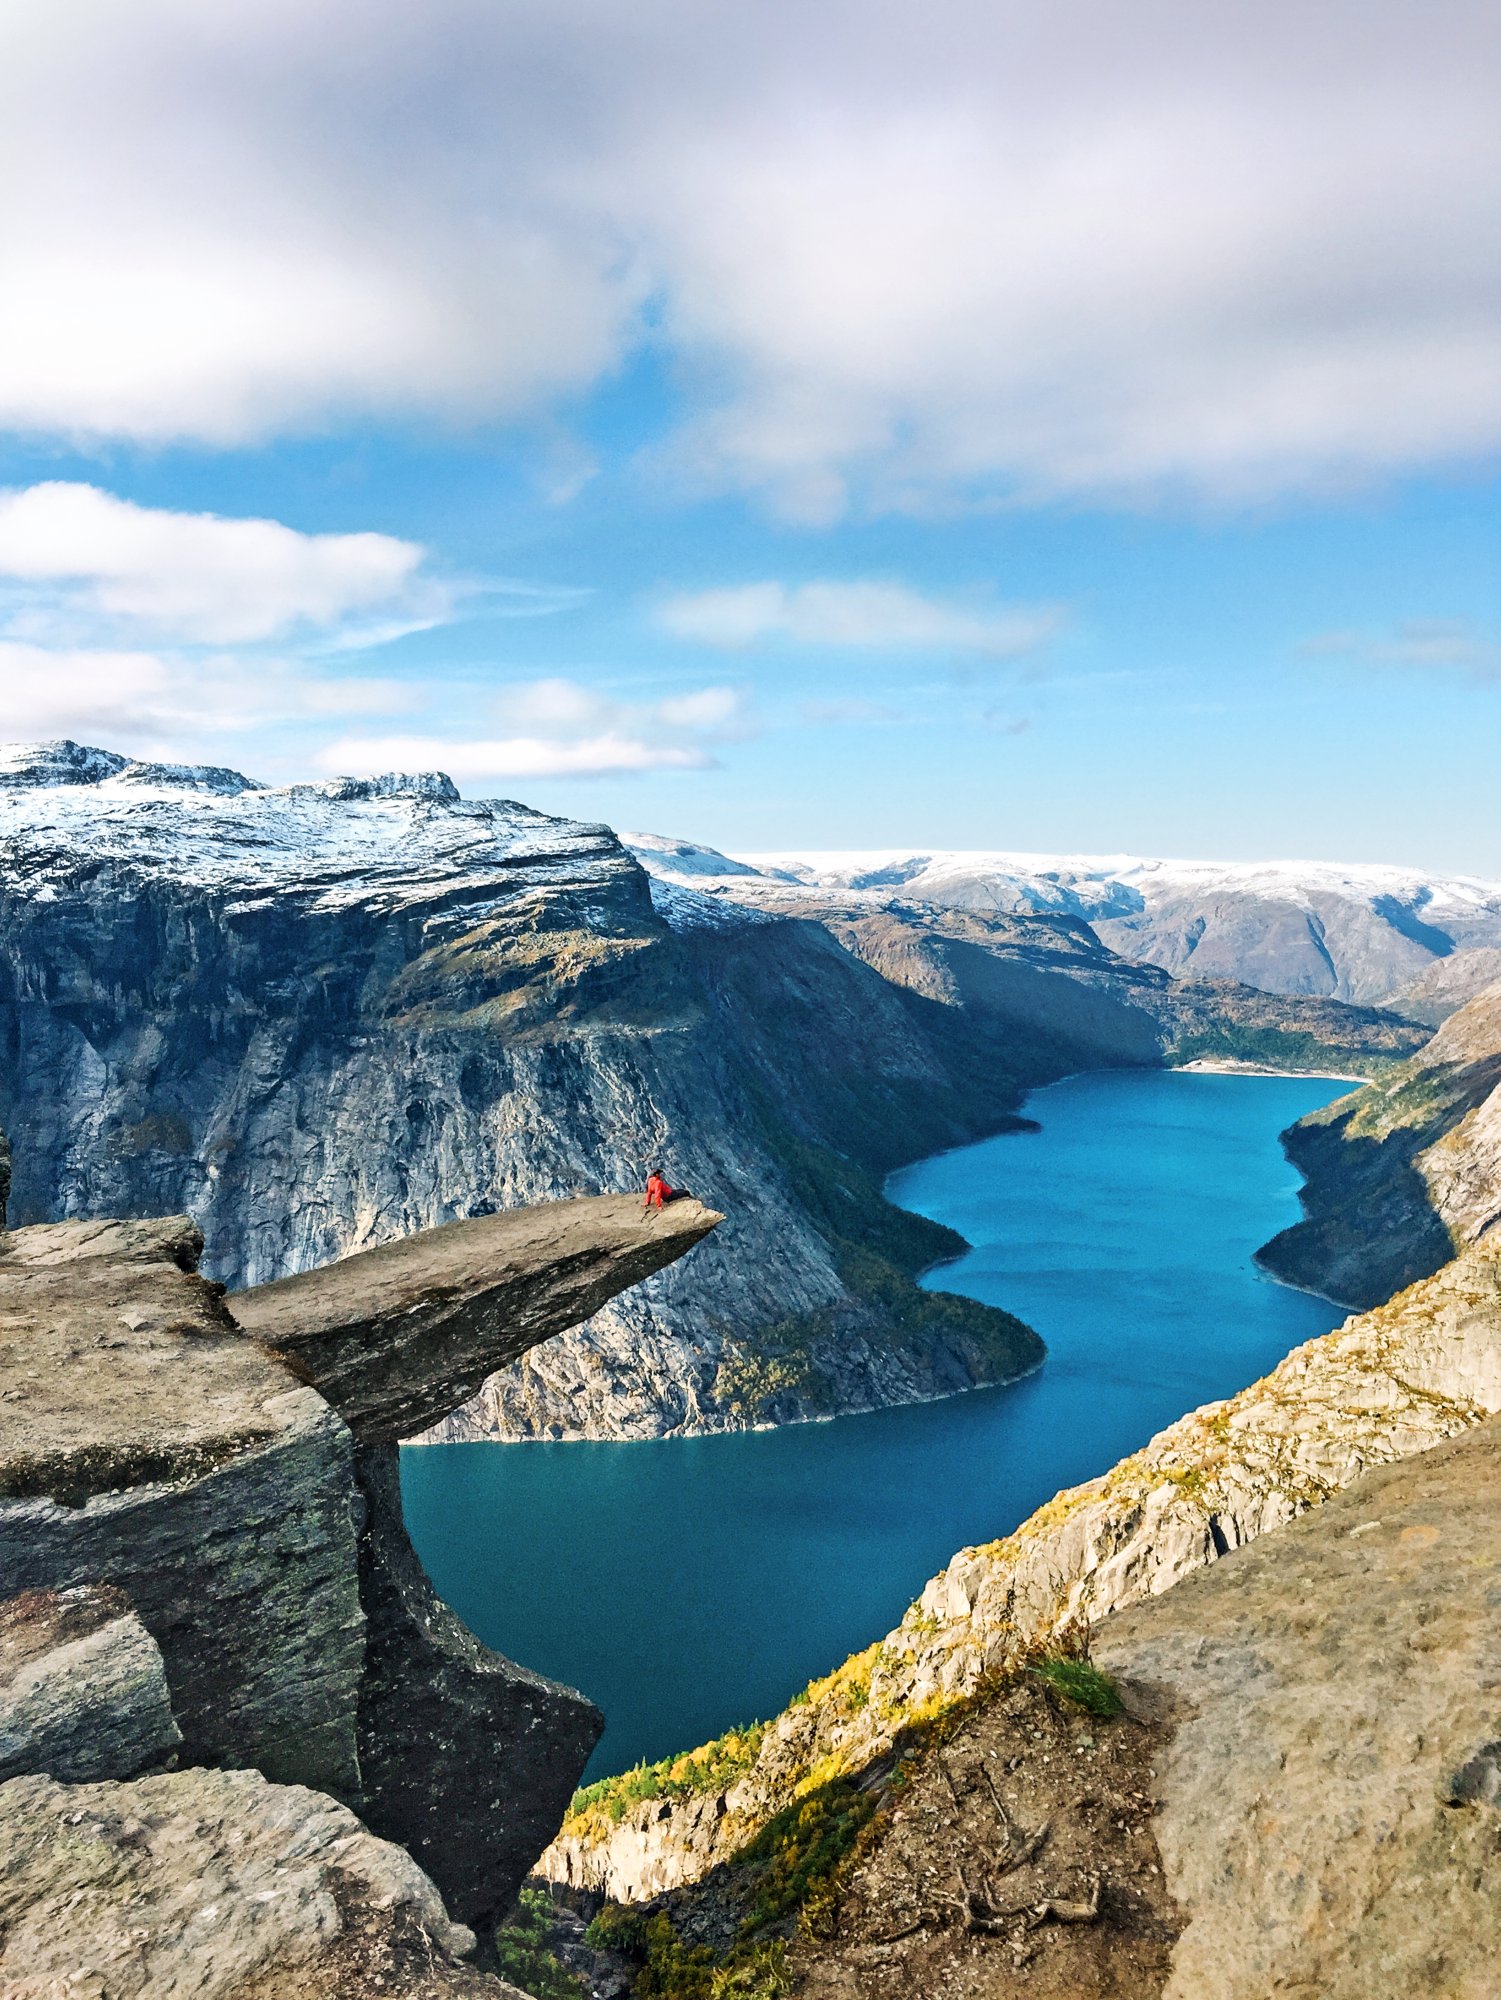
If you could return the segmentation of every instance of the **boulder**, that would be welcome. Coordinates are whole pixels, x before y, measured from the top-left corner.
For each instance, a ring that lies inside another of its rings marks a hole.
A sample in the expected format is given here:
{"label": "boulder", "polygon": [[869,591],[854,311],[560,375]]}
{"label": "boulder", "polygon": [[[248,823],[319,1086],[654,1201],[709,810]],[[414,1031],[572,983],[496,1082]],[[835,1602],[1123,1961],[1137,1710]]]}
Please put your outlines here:
{"label": "boulder", "polygon": [[470,1931],[450,1921],[435,1886],[400,1848],[375,1838],[347,1808],[303,1787],[273,1785],[256,1772],[191,1769],[125,1783],[64,1785],[40,1775],[0,1784],[0,1994],[11,2000],[336,2000],[360,2000],[377,1992],[401,2000],[523,2000],[514,1989],[461,1963],[476,1941]]}
{"label": "boulder", "polygon": [[170,1756],[183,1741],[172,1715],[161,1651],[121,1591],[102,1587],[81,1586],[61,1591],[29,1591],[0,1605],[0,1781],[22,1773],[45,1772],[69,1782],[131,1777]]}

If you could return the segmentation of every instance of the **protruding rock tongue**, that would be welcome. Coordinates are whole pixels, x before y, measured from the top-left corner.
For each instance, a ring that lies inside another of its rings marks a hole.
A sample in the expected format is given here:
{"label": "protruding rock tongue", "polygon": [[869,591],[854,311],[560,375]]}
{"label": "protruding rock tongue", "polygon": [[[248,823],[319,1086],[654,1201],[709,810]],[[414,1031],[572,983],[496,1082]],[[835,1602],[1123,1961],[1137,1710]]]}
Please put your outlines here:
{"label": "protruding rock tongue", "polygon": [[362,1443],[393,1442],[420,1432],[473,1396],[486,1377],[540,1342],[585,1320],[613,1296],[680,1257],[724,1218],[692,1198],[644,1214],[640,1196],[608,1195],[540,1205],[441,1226],[236,1295],[230,1301],[235,1320],[257,1340],[280,1354],[335,1407]]}
{"label": "protruding rock tongue", "polygon": [[359,1556],[367,1651],[358,1707],[364,1817],[375,1830],[407,1847],[438,1882],[451,1909],[468,1921],[489,1921],[505,1908],[556,1828],[604,1722],[586,1698],[519,1668],[479,1643],[434,1593],[407,1538],[401,1506],[398,1444],[467,1400],[487,1376],[541,1341],[584,1320],[611,1297],[682,1255],[723,1218],[688,1198],[645,1214],[639,1194],[565,1201],[447,1225],[231,1297],[239,1325],[318,1388],[357,1437],[356,1472],[366,1501]]}

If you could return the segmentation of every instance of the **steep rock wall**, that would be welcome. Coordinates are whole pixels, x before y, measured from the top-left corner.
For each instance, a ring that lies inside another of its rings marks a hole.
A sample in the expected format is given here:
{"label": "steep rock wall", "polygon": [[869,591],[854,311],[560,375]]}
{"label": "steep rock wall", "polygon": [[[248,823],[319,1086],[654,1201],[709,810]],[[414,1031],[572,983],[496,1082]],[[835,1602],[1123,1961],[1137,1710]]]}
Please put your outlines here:
{"label": "steep rock wall", "polygon": [[1288,1154],[1307,1177],[1302,1199],[1307,1218],[1274,1238],[1258,1255],[1270,1271],[1357,1307],[1374,1304],[1400,1285],[1439,1268],[1457,1249],[1483,1239],[1501,1219],[1501,986],[1492,985],[1454,1012],[1412,1058],[1359,1093],[1310,1114],[1283,1137]]}

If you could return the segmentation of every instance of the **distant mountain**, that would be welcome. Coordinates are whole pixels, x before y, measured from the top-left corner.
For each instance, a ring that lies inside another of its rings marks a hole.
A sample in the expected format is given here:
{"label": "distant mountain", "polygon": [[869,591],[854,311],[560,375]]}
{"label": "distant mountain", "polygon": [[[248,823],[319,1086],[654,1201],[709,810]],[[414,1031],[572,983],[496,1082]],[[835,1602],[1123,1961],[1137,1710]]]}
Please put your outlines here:
{"label": "distant mountain", "polygon": [[[1501,883],[1393,867],[1291,862],[1230,863],[976,851],[905,850],[769,852],[730,858],[691,843],[628,834],[627,842],[647,869],[665,879],[764,904],[812,892],[854,894],[867,901],[896,900],[999,914],[1044,914],[1082,919],[1115,952],[1191,979],[1236,980],[1274,993],[1320,995],[1365,1005],[1398,1005],[1415,988],[1415,1019],[1438,1019],[1496,975],[1484,953],[1501,947]],[[1449,979],[1433,976],[1437,964],[1455,960]]]}

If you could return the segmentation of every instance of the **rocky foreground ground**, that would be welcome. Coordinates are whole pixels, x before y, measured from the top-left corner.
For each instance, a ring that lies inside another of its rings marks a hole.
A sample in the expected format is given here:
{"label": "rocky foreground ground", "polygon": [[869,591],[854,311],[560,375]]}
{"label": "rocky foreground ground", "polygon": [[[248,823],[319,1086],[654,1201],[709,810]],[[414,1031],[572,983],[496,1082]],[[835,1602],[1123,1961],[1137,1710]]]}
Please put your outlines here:
{"label": "rocky foreground ground", "polygon": [[1124,1695],[1123,1715],[1100,1721],[1029,1679],[981,1701],[917,1761],[907,1785],[886,1795],[823,1937],[804,1938],[789,1958],[795,1990],[810,2000],[951,1996],[958,2000],[1267,2000],[1271,1994],[1361,2000],[1377,1995],[1479,2000],[1496,1992],[1496,1896],[1501,1887],[1501,1594],[1501,1426],[1494,1422],[1431,1452],[1373,1473],[1319,1511],[1103,1626],[1093,1657]]}

